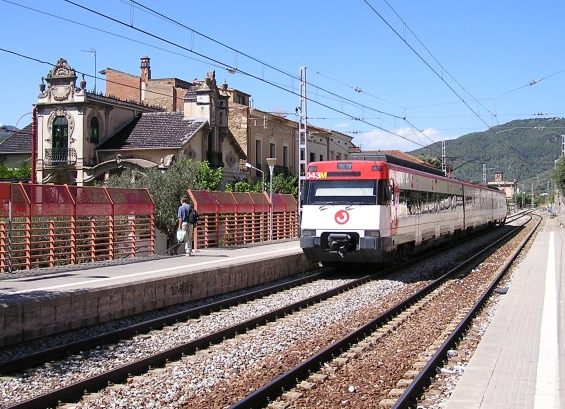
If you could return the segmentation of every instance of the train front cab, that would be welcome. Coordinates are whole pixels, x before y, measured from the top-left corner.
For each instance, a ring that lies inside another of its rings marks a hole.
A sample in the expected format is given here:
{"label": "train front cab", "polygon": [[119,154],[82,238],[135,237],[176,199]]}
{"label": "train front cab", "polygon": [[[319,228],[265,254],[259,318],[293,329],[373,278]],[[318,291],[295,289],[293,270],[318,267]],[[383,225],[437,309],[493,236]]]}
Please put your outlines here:
{"label": "train front cab", "polygon": [[322,263],[343,262],[363,262],[372,263],[385,261],[393,246],[390,236],[390,212],[388,208],[391,194],[387,173],[386,164],[377,162],[321,162],[309,164],[308,169],[302,216],[300,244],[308,260]]}

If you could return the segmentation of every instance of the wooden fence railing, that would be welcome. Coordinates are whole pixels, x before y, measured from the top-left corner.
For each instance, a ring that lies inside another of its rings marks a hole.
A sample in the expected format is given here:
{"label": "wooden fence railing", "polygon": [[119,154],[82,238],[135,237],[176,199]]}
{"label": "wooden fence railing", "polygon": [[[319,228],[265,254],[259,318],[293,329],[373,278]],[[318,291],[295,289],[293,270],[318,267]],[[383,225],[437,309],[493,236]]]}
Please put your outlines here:
{"label": "wooden fence railing", "polygon": [[[201,191],[189,190],[189,196],[200,216],[200,220],[194,232],[194,238],[195,248],[203,248],[240,245],[259,242],[268,241],[270,236],[270,209],[269,198],[268,194],[253,193]],[[279,240],[298,236],[298,209],[296,200],[291,194],[273,194],[273,240]]]}
{"label": "wooden fence railing", "polygon": [[27,269],[114,259],[154,253],[155,246],[154,225],[154,205],[147,189],[131,189],[50,185],[43,185],[0,183],[0,273],[20,269]]}

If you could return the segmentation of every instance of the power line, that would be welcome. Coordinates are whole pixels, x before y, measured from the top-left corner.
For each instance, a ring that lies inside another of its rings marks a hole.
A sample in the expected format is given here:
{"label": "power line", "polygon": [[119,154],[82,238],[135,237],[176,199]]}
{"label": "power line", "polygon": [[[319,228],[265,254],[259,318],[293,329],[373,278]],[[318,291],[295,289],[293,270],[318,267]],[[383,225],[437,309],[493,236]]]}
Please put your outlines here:
{"label": "power line", "polygon": [[[4,52],[26,59],[54,67],[56,66],[56,64],[33,57],[16,52],[11,50],[0,48],[0,51]],[[75,69],[75,72],[81,75],[91,78],[104,80],[108,83],[110,83],[137,90],[139,90],[139,88],[135,86],[114,81],[92,75]],[[172,97],[171,94],[162,93],[157,91],[146,90],[146,92],[161,96]],[[152,108],[157,108],[152,106],[148,106]]]}
{"label": "power line", "polygon": [[[403,42],[427,65],[436,75],[475,115],[488,129],[490,132],[491,128],[479,114],[473,110],[470,106],[436,70],[406,41],[392,26],[367,0],[363,0],[369,7]],[[518,159],[525,164],[528,163],[521,157],[522,155],[514,146],[506,144],[498,134],[493,133],[499,140],[501,144],[505,145],[518,154]],[[425,46],[419,40],[408,26],[398,15],[391,6],[387,3],[392,10],[412,33],[427,51],[429,52]],[[443,68],[431,53],[430,53],[436,62]],[[453,78],[449,73],[447,74],[452,78]],[[496,115],[492,114],[496,119]],[[487,109],[489,113],[491,112]],[[466,90],[462,87],[466,91]]]}
{"label": "power line", "polygon": [[0,0],[6,3],[41,14],[73,24],[94,30],[106,34],[129,41],[146,46],[175,55],[189,59],[193,61],[199,62],[205,64],[211,65],[218,68],[224,69],[226,67],[222,66],[216,65],[207,61],[200,60],[196,58],[190,57],[186,55],[151,44],[105,30],[83,23],[79,22],[66,18],[41,10],[36,9],[31,7],[20,4],[7,0]]}
{"label": "power line", "polygon": [[537,80],[533,80],[528,83],[524,85],[514,89],[501,94],[494,98],[500,98],[498,97],[504,96],[529,86],[533,86],[544,80],[559,74],[565,71],[565,70],[560,70],[556,72],[545,77],[541,78]]}
{"label": "power line", "polygon": [[[211,37],[196,30],[180,22],[134,0],[127,1],[125,0],[120,0],[127,3],[130,2],[138,6],[151,14],[158,16],[160,18],[170,22],[199,35],[217,44],[227,48],[230,50],[242,55],[258,63],[290,77],[291,79],[299,81],[299,77],[286,71],[276,67],[271,64],[267,63],[252,56]],[[403,117],[379,110],[344,97],[310,82],[308,84],[312,87],[316,88],[319,90],[349,102],[354,105],[355,105],[378,112],[382,114],[400,119],[405,119]]]}
{"label": "power line", "polygon": [[369,96],[395,106],[398,108],[404,109],[406,108],[402,106],[372,94],[366,91],[365,90],[358,86],[353,86],[348,84],[344,82],[331,77],[316,70],[316,74],[320,75],[335,82],[350,88],[357,93],[362,93]]}
{"label": "power line", "polygon": [[[180,53],[117,34],[65,18],[42,11],[6,0],[1,0],[7,3],[35,12],[39,13],[81,26],[144,45],[203,63],[207,63],[216,67],[230,71],[231,66],[200,53],[194,51],[162,38],[127,24],[75,3],[68,1],[69,3],[106,18],[130,28],[148,35],[175,46],[179,47],[216,63],[216,64],[192,58]],[[346,117],[356,120],[360,120],[358,117],[314,100],[306,98],[314,103],[338,113],[342,114]],[[397,134],[370,122],[364,121],[367,124],[392,135],[396,136],[422,147],[426,147],[415,141]],[[273,83],[241,70],[236,71],[276,87],[295,95],[299,95],[298,94]],[[314,85],[313,86],[323,91],[337,96],[343,100],[350,102],[353,105],[360,105],[386,115],[391,114],[360,104]],[[2,49],[3,51],[45,64],[55,66],[51,63],[44,61],[8,50]],[[76,71],[90,78],[98,79],[100,77]],[[106,79],[107,82],[114,83],[127,87],[134,88],[131,86],[112,81]],[[170,97],[170,95],[161,93],[154,91],[149,91],[155,94]],[[330,98],[323,95],[319,97]],[[403,117],[393,116],[399,119]]]}
{"label": "power line", "polygon": [[446,73],[462,90],[472,97],[474,101],[478,102],[485,110],[495,117],[497,116],[489,110],[477,99],[462,86],[445,68],[425,45],[410,27],[402,18],[390,4],[387,0],[383,0],[409,31],[420,44],[424,48],[437,64],[441,67],[442,71]]}
{"label": "power line", "polygon": [[[316,73],[336,82],[346,86],[352,89],[356,92],[360,93],[364,93],[368,95],[372,96],[377,99],[382,100],[397,106],[401,108],[403,108],[391,102],[385,100],[381,98],[368,93],[364,91],[364,90],[357,86],[350,86],[343,82],[328,76],[317,71]],[[404,116],[402,119],[407,123],[414,129],[422,134],[422,135],[433,143],[437,142],[431,138],[424,133],[417,127],[413,124]]]}
{"label": "power line", "polygon": [[454,89],[420,54],[395,30],[392,26],[367,0],[363,0],[380,19],[401,39],[420,59],[443,83],[464,103],[487,128],[491,128],[490,127],[475,110],[474,111],[471,107]]}
{"label": "power line", "polygon": [[[117,19],[69,0],[64,0],[65,2],[109,20],[118,24],[134,30],[146,35],[194,54],[209,60],[226,68],[234,68],[227,64],[206,55],[190,49],[175,42],[154,34],[135,26],[131,23],[129,24]],[[287,89],[272,82],[240,69],[236,69],[236,71],[257,80],[265,83],[294,95],[299,96],[296,92]],[[422,147],[426,147],[424,145],[372,123],[365,121],[361,121],[367,124],[390,134],[401,138]],[[307,100],[325,108],[345,115],[355,119],[355,116],[338,109],[311,99],[312,98],[306,98]],[[380,113],[386,114],[386,113],[369,107],[365,107],[374,110]],[[394,115],[390,115],[399,119],[404,119],[395,115]],[[338,94],[330,93],[336,95]]]}

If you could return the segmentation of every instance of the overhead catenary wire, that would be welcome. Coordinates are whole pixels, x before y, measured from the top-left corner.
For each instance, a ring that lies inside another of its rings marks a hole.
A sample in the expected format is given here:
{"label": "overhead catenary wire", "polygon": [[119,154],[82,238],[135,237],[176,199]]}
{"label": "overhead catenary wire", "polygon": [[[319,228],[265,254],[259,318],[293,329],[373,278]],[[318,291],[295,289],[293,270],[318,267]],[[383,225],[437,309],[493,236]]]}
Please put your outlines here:
{"label": "overhead catenary wire", "polygon": [[484,120],[467,102],[464,98],[460,96],[454,88],[433,68],[429,62],[425,59],[411,46],[393,26],[370,4],[368,0],[363,0],[372,11],[394,32],[416,55],[447,87],[467,106],[484,125],[488,128],[491,128]]}
{"label": "overhead catenary wire", "polygon": [[[428,61],[421,56],[408,42],[369,2],[368,0],[363,0],[372,11],[395,33],[418,57],[456,96],[460,99],[487,128],[487,130],[491,130],[491,127],[484,120],[459,94],[431,65]],[[501,143],[518,154],[518,159],[525,164],[528,164],[526,160],[522,158],[523,155],[512,145],[506,144],[498,134],[492,133],[498,138]],[[496,115],[492,115],[496,118]]]}
{"label": "overhead catenary wire", "polygon": [[[226,69],[231,72],[229,66],[216,64],[209,61],[204,61],[161,47],[118,34],[66,18],[26,6],[7,0],[0,0],[7,3],[54,18],[91,29],[129,41],[144,45],[195,61],[211,65],[222,69]],[[308,84],[332,95],[336,95],[340,99],[332,99],[346,104],[359,107],[359,103],[326,90],[313,84]],[[419,143],[383,128],[377,125],[368,123],[376,128],[422,147],[425,147]],[[363,107],[370,109],[388,116],[392,115],[383,111],[377,110],[371,107],[365,106]],[[344,118],[351,118],[355,120],[359,120],[359,118],[347,113],[343,113]],[[102,79],[96,75],[84,74],[90,78]],[[160,95],[171,96],[154,91],[149,91],[157,95]],[[319,97],[331,99],[333,98],[321,94]],[[377,118],[392,125],[393,124],[381,118]],[[130,24],[134,23],[130,13]],[[327,107],[326,105],[319,103],[319,105]],[[394,117],[402,119],[399,115]],[[125,84],[119,84],[123,86],[129,86]],[[209,59],[206,55],[202,57]],[[315,103],[312,99],[307,99]],[[106,80],[108,83],[113,81]],[[339,109],[337,112],[342,113]],[[287,74],[294,78],[291,74]],[[298,94],[291,92],[295,95]],[[247,73],[242,74],[249,75]]]}
{"label": "overhead catenary wire", "polygon": [[[0,51],[7,53],[26,59],[54,67],[56,66],[56,64],[33,57],[16,52],[11,50],[5,49],[0,47]],[[135,86],[103,78],[84,72],[75,69],[75,72],[86,77],[104,80],[108,83],[119,85],[128,88],[139,90],[139,88]],[[169,94],[151,90],[145,90],[145,92],[154,94],[162,96],[171,97],[173,94]],[[150,108],[158,108],[158,107],[147,105]]]}
{"label": "overhead catenary wire", "polygon": [[[373,97],[395,105],[401,108],[404,108],[400,106],[368,93],[367,93],[359,87],[355,86],[351,86],[343,82],[328,76],[317,71],[316,73],[329,79],[346,86],[352,89],[356,92],[360,93],[364,93]],[[431,138],[427,135],[404,116],[402,119],[414,129],[426,138],[433,143],[437,142]]]}
{"label": "overhead catenary wire", "polygon": [[489,113],[496,118],[496,114],[493,113],[481,103],[479,99],[475,98],[463,85],[456,80],[453,76],[438,60],[433,54],[420,39],[416,34],[405,21],[391,5],[387,0],[383,0],[409,31],[420,44],[446,74],[466,93],[475,101]]}
{"label": "overhead catenary wire", "polygon": [[[130,3],[138,6],[150,13],[199,35],[215,43],[227,48],[252,60],[279,72],[289,76],[293,79],[300,80],[300,78],[295,75],[256,58],[250,55],[198,31],[180,22],[134,0],[119,0],[128,4]],[[309,82],[309,85],[329,94],[338,97],[346,102],[355,106],[359,106],[385,115],[404,120],[412,127],[433,143],[436,142],[409,121],[408,121],[404,115],[403,117],[382,111],[338,95],[323,88]],[[366,92],[357,87],[352,87],[355,91],[364,93],[379,99],[382,99]]]}
{"label": "overhead catenary wire", "polygon": [[[114,22],[123,26],[134,30],[158,40],[179,48],[209,60],[224,67],[225,69],[232,68],[230,65],[201,53],[193,50],[167,39],[135,26],[133,24],[129,24],[100,12],[79,4],[70,0],[62,0],[68,3],[82,9]],[[251,78],[258,80],[277,88],[285,91],[294,95],[299,96],[296,92],[289,90],[263,78],[240,69],[237,69],[236,71]],[[421,147],[425,148],[426,146],[403,136],[374,124],[367,121],[361,121],[371,126],[381,130],[387,133],[405,140]],[[356,116],[314,100],[308,97],[307,100],[325,108],[345,115],[352,118],[356,118]],[[403,118],[392,114],[391,116],[401,119]],[[384,112],[377,110],[375,111],[385,114]]]}

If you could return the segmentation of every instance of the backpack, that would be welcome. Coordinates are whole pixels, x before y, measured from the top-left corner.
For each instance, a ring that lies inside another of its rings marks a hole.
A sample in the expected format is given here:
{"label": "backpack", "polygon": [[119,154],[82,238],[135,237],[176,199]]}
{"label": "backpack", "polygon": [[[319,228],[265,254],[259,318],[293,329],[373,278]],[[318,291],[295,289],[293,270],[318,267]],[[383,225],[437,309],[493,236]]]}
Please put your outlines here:
{"label": "backpack", "polygon": [[196,225],[199,220],[199,215],[195,209],[191,207],[191,209],[188,215],[188,223],[193,224],[191,225]]}

